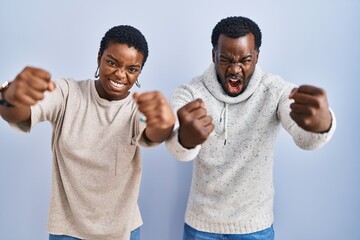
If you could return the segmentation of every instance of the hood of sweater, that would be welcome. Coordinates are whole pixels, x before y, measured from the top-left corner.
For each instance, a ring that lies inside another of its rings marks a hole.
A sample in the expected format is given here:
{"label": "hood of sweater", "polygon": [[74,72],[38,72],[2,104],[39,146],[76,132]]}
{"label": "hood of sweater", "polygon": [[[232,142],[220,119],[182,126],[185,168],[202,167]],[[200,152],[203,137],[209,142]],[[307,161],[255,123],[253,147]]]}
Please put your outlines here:
{"label": "hood of sweater", "polygon": [[219,119],[221,125],[223,121],[224,131],[224,144],[225,146],[227,141],[228,135],[228,105],[233,104],[239,103],[248,99],[255,91],[259,85],[262,79],[263,73],[260,67],[256,66],[253,74],[246,89],[242,93],[235,97],[229,96],[223,89],[221,85],[218,80],[216,71],[214,63],[212,63],[202,76],[201,80],[207,89],[215,98],[224,103],[224,107],[220,114]]}

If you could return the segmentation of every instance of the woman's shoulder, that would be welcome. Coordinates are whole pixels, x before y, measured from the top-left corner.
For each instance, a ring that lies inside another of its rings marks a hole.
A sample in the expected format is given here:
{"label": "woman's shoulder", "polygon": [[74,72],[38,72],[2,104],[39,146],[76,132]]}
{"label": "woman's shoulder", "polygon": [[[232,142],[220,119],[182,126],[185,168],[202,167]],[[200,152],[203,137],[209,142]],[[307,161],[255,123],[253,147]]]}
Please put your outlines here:
{"label": "woman's shoulder", "polygon": [[62,77],[55,80],[57,87],[61,89],[60,90],[64,92],[73,91],[78,91],[85,88],[89,88],[94,82],[95,80],[90,79],[82,80],[76,80],[73,78],[68,78]]}

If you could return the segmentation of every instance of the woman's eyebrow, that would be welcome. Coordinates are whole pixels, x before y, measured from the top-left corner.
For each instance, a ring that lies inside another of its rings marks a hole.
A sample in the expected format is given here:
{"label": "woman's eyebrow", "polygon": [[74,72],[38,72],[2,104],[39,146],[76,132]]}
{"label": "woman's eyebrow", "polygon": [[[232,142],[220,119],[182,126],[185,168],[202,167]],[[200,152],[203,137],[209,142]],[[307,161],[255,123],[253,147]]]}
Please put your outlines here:
{"label": "woman's eyebrow", "polygon": [[105,55],[118,63],[117,59],[113,56],[110,54]]}

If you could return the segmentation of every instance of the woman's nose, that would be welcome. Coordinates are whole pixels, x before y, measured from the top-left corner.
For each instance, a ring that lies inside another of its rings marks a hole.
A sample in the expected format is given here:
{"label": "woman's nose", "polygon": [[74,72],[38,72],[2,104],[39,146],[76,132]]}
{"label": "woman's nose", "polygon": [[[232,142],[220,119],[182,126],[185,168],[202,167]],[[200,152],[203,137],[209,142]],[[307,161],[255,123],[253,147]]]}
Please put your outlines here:
{"label": "woman's nose", "polygon": [[125,71],[122,67],[118,67],[115,72],[115,75],[119,77],[124,77],[125,75]]}

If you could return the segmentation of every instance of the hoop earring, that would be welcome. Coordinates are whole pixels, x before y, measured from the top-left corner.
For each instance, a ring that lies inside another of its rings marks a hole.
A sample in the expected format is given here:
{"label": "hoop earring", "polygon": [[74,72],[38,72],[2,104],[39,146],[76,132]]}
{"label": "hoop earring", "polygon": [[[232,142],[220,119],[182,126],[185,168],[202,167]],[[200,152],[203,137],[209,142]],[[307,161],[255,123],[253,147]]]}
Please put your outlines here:
{"label": "hoop earring", "polygon": [[94,76],[95,78],[99,78],[99,66],[98,66],[95,72]]}
{"label": "hoop earring", "polygon": [[135,84],[139,89],[141,86],[141,85],[138,80],[139,79],[136,79]]}

